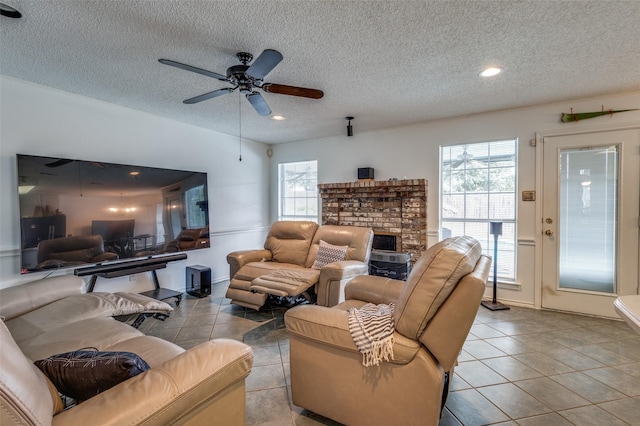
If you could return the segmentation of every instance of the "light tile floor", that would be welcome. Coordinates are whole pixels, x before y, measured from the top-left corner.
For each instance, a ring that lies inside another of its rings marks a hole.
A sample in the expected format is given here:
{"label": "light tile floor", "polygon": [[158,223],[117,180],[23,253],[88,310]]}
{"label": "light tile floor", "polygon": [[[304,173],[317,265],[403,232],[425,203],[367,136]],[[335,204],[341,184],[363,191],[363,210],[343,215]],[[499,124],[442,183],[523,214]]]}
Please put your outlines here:
{"label": "light tile floor", "polygon": [[[581,425],[640,425],[640,337],[623,322],[569,314],[513,307],[509,310],[493,312],[481,307],[459,358],[446,407],[440,422],[440,426],[497,424],[502,425]],[[200,299],[185,295],[182,302],[165,322],[148,318],[139,329],[144,332],[173,342],[185,348],[216,338],[232,338],[249,344],[254,349],[254,365],[246,383],[247,425],[337,425],[330,420],[293,405],[289,385],[289,341],[283,320],[285,309],[277,306],[264,308],[258,312],[231,304],[224,296],[228,283],[213,284],[211,296]]]}

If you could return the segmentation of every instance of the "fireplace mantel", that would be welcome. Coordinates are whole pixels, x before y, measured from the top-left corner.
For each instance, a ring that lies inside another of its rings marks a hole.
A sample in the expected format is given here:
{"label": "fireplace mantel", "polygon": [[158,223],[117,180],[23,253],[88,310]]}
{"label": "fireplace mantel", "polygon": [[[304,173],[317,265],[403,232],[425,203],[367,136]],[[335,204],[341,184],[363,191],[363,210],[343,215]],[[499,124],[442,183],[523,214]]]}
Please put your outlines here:
{"label": "fireplace mantel", "polygon": [[372,181],[362,181],[339,183],[319,184],[318,187],[322,202],[322,224],[370,227],[378,234],[396,235],[397,251],[412,253],[413,262],[426,250],[426,233],[427,229],[426,218],[427,183],[426,179],[409,179],[407,180]]}

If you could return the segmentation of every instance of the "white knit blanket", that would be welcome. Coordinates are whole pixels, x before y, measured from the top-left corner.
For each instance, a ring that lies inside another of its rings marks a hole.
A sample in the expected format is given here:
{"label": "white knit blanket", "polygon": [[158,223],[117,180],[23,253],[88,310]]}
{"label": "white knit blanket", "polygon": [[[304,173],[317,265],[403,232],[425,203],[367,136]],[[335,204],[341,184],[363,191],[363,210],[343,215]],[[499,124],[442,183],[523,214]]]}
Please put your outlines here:
{"label": "white knit blanket", "polygon": [[350,333],[358,349],[363,355],[363,364],[365,367],[377,365],[382,361],[386,361],[393,360],[393,335],[395,326],[393,317],[394,313],[394,304],[382,304],[376,305],[372,303],[367,303],[359,309],[355,308],[349,309],[349,318],[348,323]]}

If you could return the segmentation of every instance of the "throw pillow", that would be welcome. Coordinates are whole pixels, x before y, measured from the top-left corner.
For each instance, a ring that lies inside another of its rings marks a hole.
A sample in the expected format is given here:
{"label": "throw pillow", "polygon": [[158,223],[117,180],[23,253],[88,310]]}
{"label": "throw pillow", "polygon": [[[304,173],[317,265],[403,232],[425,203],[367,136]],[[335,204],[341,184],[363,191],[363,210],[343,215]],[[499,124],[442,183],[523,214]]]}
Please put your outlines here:
{"label": "throw pillow", "polygon": [[313,269],[320,269],[327,264],[335,262],[344,260],[349,246],[340,246],[332,245],[320,239],[318,252],[315,260],[312,266]]}
{"label": "throw pillow", "polygon": [[129,352],[102,352],[95,350],[78,350],[71,352],[54,355],[42,360],[35,361],[35,365],[49,378],[59,392],[66,396],[82,401],[86,400],[116,385],[149,369],[149,365],[137,355]]}

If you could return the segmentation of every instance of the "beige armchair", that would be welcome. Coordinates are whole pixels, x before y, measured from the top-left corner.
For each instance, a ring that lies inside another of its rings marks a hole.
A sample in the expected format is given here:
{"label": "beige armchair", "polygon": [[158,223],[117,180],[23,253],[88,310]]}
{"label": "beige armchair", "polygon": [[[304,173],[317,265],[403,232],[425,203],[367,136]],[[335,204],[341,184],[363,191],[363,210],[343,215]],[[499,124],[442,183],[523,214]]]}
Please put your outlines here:
{"label": "beige armchair", "polygon": [[[437,425],[448,389],[448,380],[476,315],[485,287],[492,259],[481,254],[480,244],[471,237],[454,237],[432,246],[417,261],[406,282],[373,276],[357,276],[346,285],[345,302],[332,307],[302,305],[289,310],[285,315],[285,323],[290,336],[290,361],[292,394],[294,404],[344,424],[355,425],[388,424],[417,425]],[[376,366],[366,368],[350,334],[348,324],[348,310],[353,307],[358,308],[367,303],[388,304],[394,302],[395,306],[394,359]]]}

